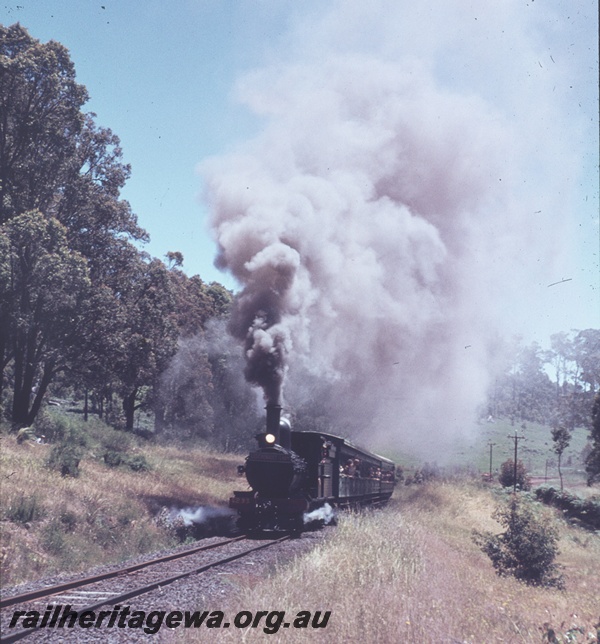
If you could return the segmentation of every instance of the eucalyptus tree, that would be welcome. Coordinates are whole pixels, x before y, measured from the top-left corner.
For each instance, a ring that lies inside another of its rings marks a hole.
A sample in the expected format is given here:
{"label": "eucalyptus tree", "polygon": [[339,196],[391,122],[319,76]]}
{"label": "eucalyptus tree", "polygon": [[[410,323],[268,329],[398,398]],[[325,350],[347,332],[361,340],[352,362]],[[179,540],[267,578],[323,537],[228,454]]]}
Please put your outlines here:
{"label": "eucalyptus tree", "polygon": [[85,87],[76,82],[75,70],[67,49],[58,42],[40,43],[18,24],[8,27],[0,25],[0,222],[2,226],[0,272],[0,359],[2,381],[12,387],[11,418],[16,425],[32,422],[51,379],[60,369],[78,378],[102,373],[118,334],[118,324],[128,317],[121,313],[114,279],[130,262],[134,241],[147,239],[128,203],[120,199],[120,192],[131,171],[123,162],[118,138],[108,129],[95,126],[94,115],[81,111],[88,97]]}
{"label": "eucalyptus tree", "polygon": [[31,37],[24,28],[17,24],[10,27],[0,26],[0,208],[0,223],[16,215],[36,209],[45,215],[55,217],[66,226],[70,244],[90,261],[99,261],[106,245],[112,243],[116,234],[143,240],[148,236],[138,225],[128,203],[119,199],[119,193],[130,174],[130,167],[122,163],[122,153],[118,138],[108,129],[95,126],[93,114],[85,114],[82,109],[88,97],[86,88],[76,82],[75,69],[65,46],[53,41],[44,44]]}
{"label": "eucalyptus tree", "polygon": [[139,256],[133,258],[133,262],[123,274],[124,279],[120,285],[118,296],[115,300],[115,313],[123,320],[117,335],[116,347],[113,353],[113,371],[122,399],[126,430],[134,429],[134,412],[148,402],[146,394],[155,387],[158,378],[176,351],[178,334],[175,316],[176,301],[166,266],[160,260]]}
{"label": "eucalyptus tree", "polygon": [[12,368],[12,387],[13,391],[11,417],[14,424],[22,426],[31,424],[38,412],[44,395],[52,379],[57,373],[66,369],[77,353],[78,329],[85,323],[86,305],[91,287],[85,258],[68,246],[65,227],[53,218],[46,218],[37,210],[15,216],[0,226],[0,245],[5,253],[1,269],[0,305],[4,351],[4,368],[10,363]]}
{"label": "eucalyptus tree", "polygon": [[552,438],[554,444],[553,449],[558,457],[558,469],[560,481],[560,485],[561,493],[563,490],[563,475],[561,467],[562,461],[562,455],[569,444],[571,439],[571,434],[568,429],[562,426],[552,428],[551,432]]}
{"label": "eucalyptus tree", "polygon": [[[568,333],[562,332],[551,336],[552,349],[550,357],[557,370],[556,396],[557,417],[559,421],[569,426],[571,430],[588,424],[595,394],[600,389],[600,329],[586,329],[584,330],[572,330]],[[559,375],[563,377],[560,382]]]}
{"label": "eucalyptus tree", "polygon": [[85,87],[76,83],[74,66],[65,47],[56,42],[41,44],[30,36],[24,28],[17,24],[10,27],[0,26],[0,105],[1,109],[0,128],[0,221],[4,222],[14,216],[36,209],[45,213],[51,208],[65,186],[73,170],[73,159],[76,153],[77,139],[83,129],[84,117],[80,110],[88,97]]}

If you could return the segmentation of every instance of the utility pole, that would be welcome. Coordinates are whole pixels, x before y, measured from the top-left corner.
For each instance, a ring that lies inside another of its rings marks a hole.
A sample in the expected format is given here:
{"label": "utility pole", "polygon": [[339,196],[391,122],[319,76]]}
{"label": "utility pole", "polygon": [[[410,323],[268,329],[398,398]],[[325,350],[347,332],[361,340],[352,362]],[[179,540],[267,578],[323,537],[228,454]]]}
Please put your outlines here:
{"label": "utility pole", "polygon": [[490,439],[489,444],[490,451],[489,458],[489,475],[490,483],[492,480],[492,449],[495,444]]}
{"label": "utility pole", "polygon": [[516,493],[517,475],[517,461],[518,441],[526,438],[525,437],[517,435],[517,430],[515,430],[514,436],[508,435],[508,438],[514,439],[514,477],[513,492]]}

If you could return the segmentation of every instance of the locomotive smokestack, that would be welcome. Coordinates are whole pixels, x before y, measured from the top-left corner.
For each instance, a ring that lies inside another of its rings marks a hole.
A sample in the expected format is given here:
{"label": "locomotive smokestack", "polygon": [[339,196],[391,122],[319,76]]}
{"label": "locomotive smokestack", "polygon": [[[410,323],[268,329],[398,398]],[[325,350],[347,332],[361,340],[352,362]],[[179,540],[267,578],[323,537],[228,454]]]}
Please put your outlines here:
{"label": "locomotive smokestack", "polygon": [[280,423],[282,406],[270,403],[266,407],[267,416],[266,421],[266,432],[272,434],[276,437],[276,443],[280,444]]}
{"label": "locomotive smokestack", "polygon": [[281,405],[269,403],[266,407],[267,417],[266,428],[267,434],[271,434],[275,436],[275,443],[287,449],[291,449],[291,427],[289,421],[281,418],[281,412],[282,408]]}

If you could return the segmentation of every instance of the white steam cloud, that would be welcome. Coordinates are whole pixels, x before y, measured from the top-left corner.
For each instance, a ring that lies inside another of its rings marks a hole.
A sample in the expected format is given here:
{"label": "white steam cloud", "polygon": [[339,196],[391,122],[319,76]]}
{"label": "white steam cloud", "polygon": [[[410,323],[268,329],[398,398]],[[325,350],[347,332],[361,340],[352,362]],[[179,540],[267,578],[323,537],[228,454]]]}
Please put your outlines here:
{"label": "white steam cloud", "polygon": [[227,508],[212,506],[196,506],[198,507],[171,508],[169,512],[169,519],[172,525],[181,522],[185,527],[198,526],[206,526],[213,522],[227,520],[232,520],[235,515],[235,512]]}
{"label": "white steam cloud", "polygon": [[246,76],[239,85],[240,98],[265,121],[263,131],[239,150],[203,164],[214,232],[220,248],[218,262],[243,284],[231,331],[245,343],[248,380],[263,387],[267,400],[281,402],[284,379],[286,399],[297,400],[307,373],[327,382],[338,421],[370,442],[395,442],[421,450],[470,424],[489,384],[500,320],[512,322],[510,302],[526,293],[526,284],[539,283],[557,249],[563,215],[574,174],[573,130],[560,129],[563,107],[553,90],[569,71],[564,59],[552,67],[551,50],[541,40],[540,24],[553,18],[545,9],[528,9],[524,2],[440,2],[334,2],[326,14],[303,21],[286,43],[285,60]]}
{"label": "white steam cloud", "polygon": [[304,525],[308,525],[314,522],[320,522],[325,525],[329,525],[337,518],[334,510],[327,502],[323,506],[303,515],[303,521]]}

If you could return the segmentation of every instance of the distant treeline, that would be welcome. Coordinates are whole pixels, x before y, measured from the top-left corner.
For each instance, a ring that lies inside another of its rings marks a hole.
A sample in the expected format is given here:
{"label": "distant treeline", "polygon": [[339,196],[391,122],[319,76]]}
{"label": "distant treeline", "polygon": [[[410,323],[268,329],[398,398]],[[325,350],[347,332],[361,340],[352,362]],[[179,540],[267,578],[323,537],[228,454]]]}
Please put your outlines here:
{"label": "distant treeline", "polygon": [[590,427],[592,420],[592,410],[596,393],[600,390],[600,330],[596,329],[579,330],[551,335],[551,349],[544,350],[535,342],[525,347],[519,340],[515,341],[509,353],[510,357],[502,374],[496,378],[490,391],[487,412],[492,418],[501,417],[510,419],[513,423],[526,421],[535,422],[555,427],[562,426],[572,431],[577,427]]}

